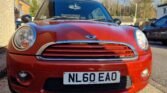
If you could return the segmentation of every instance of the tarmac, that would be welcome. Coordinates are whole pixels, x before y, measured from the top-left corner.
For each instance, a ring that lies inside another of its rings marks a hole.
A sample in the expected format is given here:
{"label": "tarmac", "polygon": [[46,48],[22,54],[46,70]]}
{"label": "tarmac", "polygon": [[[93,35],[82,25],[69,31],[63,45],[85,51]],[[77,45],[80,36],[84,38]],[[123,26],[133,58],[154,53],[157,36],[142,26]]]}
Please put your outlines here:
{"label": "tarmac", "polygon": [[165,92],[164,92],[158,89],[150,84],[148,84],[147,87],[140,91],[139,93],[167,93]]}
{"label": "tarmac", "polygon": [[0,48],[0,78],[3,77],[6,73],[6,49],[4,48]]}

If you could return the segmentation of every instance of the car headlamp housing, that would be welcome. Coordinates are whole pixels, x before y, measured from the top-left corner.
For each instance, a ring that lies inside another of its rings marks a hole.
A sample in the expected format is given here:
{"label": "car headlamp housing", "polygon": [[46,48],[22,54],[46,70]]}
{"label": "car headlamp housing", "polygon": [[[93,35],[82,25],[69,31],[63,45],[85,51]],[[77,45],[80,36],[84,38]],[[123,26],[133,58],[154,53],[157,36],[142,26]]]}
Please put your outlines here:
{"label": "car headlamp housing", "polygon": [[32,47],[34,44],[36,40],[36,32],[32,27],[28,26],[23,26],[19,28],[16,32],[13,39],[13,46],[14,46],[16,50],[21,51],[25,51]]}
{"label": "car headlamp housing", "polygon": [[141,30],[137,29],[135,32],[136,39],[139,47],[143,50],[148,50],[149,48],[149,44],[147,39],[145,35]]}

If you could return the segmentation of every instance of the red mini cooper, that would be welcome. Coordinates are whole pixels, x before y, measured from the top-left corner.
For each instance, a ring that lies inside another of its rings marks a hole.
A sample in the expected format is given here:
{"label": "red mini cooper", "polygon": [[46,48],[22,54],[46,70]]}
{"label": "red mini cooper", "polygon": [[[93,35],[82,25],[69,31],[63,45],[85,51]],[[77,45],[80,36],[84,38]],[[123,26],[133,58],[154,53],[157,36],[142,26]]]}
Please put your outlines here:
{"label": "red mini cooper", "polygon": [[7,63],[8,69],[7,68],[9,86],[12,93],[135,93],[144,88],[148,83],[151,72],[152,56],[150,48],[147,40],[144,34],[138,29],[133,27],[127,26],[121,26],[115,23],[120,23],[119,19],[113,19],[109,14],[105,8],[100,2],[93,0],[45,0],[36,17],[34,23],[29,23],[19,28],[11,40],[8,47],[7,59],[8,65]]}

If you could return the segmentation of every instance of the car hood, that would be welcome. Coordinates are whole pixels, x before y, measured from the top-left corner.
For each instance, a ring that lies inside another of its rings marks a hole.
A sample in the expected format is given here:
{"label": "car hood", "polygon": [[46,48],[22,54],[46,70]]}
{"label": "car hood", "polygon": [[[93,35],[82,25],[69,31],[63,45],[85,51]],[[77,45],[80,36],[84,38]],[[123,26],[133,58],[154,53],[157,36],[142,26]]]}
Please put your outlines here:
{"label": "car hood", "polygon": [[[129,33],[129,31],[134,30],[131,28],[127,28],[123,26],[120,26],[116,24],[111,23],[107,23],[94,21],[49,21],[48,24],[41,24],[37,23],[38,26],[36,27],[38,32],[41,34],[51,33],[50,34],[49,36],[54,37],[56,38],[54,40],[58,41],[75,40],[93,40],[89,38],[86,37],[89,36],[94,36],[96,37],[95,40],[108,40],[120,42],[129,42],[130,38]],[[121,40],[120,38],[121,36]]]}
{"label": "car hood", "polygon": [[154,27],[153,27],[149,25],[148,26],[144,26],[143,31],[147,31],[154,30],[156,28]]}
{"label": "car hood", "polygon": [[[32,27],[36,29],[37,33],[37,38],[35,43],[33,47],[25,52],[26,51],[21,52],[24,53],[33,55],[32,54],[38,53],[37,52],[40,48],[48,43],[52,42],[67,41],[104,41],[119,42],[128,44],[132,46],[136,46],[136,48],[138,48],[134,34],[134,28],[129,26],[120,26],[116,24],[104,22],[90,21],[41,21],[43,22],[30,23],[28,24]],[[21,53],[20,51],[13,51],[11,52],[17,53]],[[90,38],[87,36],[93,36],[97,38]],[[10,45],[9,46],[10,48]]]}

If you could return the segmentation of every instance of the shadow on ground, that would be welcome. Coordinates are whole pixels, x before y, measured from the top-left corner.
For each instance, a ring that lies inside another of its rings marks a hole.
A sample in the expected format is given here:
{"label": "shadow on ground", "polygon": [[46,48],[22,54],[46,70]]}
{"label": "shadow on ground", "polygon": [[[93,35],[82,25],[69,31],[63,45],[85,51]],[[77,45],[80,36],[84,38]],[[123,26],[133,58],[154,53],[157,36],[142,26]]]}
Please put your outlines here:
{"label": "shadow on ground", "polygon": [[2,47],[4,48],[0,47],[0,78],[4,78],[2,77],[6,76],[6,48]]}

